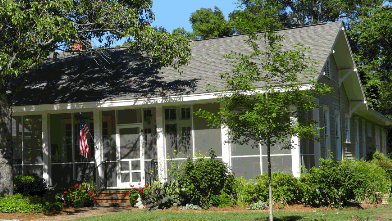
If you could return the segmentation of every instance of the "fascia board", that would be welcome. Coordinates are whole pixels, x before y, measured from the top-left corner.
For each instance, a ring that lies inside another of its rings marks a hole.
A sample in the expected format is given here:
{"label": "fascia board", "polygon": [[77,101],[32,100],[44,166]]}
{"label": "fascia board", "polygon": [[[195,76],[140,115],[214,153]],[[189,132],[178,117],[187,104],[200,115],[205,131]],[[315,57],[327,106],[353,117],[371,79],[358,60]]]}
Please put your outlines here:
{"label": "fascia board", "polygon": [[[111,101],[89,102],[71,103],[49,104],[38,105],[18,106],[12,106],[12,116],[22,115],[26,115],[26,113],[32,114],[32,112],[36,113],[55,112],[78,112],[81,110],[86,111],[90,111],[98,109],[103,110],[119,109],[128,107],[133,106],[139,106],[139,107],[170,104],[183,103],[193,103],[211,101],[216,101],[217,96],[224,94],[230,96],[233,92],[228,91],[224,92],[217,92],[200,94],[188,95],[174,96],[151,98],[140,98],[119,100]],[[306,84],[301,86],[300,90],[309,90],[312,85]],[[276,87],[274,91],[284,92],[290,90]],[[258,93],[262,93],[265,92],[261,89],[256,89],[255,92]],[[253,92],[248,92],[245,94],[251,95]]]}

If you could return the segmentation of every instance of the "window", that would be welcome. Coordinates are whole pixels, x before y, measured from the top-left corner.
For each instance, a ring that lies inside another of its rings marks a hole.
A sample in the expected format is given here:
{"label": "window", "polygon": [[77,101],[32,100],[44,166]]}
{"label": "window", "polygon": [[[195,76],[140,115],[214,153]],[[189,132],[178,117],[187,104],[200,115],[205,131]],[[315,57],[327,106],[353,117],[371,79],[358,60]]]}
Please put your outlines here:
{"label": "window", "polygon": [[328,78],[332,77],[330,75],[330,58],[328,58],[327,61],[326,61],[324,66],[322,70],[324,76],[328,77]]}
{"label": "window", "polygon": [[181,108],[181,119],[190,119],[190,108]]}
{"label": "window", "polygon": [[346,134],[346,143],[351,143],[350,134],[350,120],[349,116],[346,116],[345,128]]}
{"label": "window", "polygon": [[372,137],[372,132],[371,123],[369,122],[368,121],[367,126],[368,136],[371,137]]}
{"label": "window", "polygon": [[165,120],[176,120],[176,109],[174,108],[172,109],[165,109]]}

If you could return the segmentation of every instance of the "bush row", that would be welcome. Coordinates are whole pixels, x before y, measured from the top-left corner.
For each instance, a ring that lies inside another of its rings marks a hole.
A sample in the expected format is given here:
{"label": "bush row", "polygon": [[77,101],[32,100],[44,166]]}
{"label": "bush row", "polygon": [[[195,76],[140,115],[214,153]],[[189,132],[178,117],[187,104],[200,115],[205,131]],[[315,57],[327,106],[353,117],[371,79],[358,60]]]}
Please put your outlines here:
{"label": "bush row", "polygon": [[[320,159],[320,167],[311,169],[306,173],[301,174],[301,178],[296,178],[291,174],[276,172],[272,173],[272,179],[273,199],[274,203],[283,205],[297,203],[303,203],[317,207],[321,206],[342,207],[346,206],[350,203],[360,203],[367,200],[377,203],[376,194],[390,194],[392,181],[392,161],[376,151],[371,161],[357,160],[344,160],[335,162],[331,159]],[[238,205],[251,205],[255,208],[264,208],[263,202],[268,202],[268,174],[258,175],[253,179],[246,181],[243,177],[234,179],[234,174],[229,171],[224,163],[216,159],[215,153],[210,150],[210,159],[201,158],[195,161],[188,158],[184,165],[176,174],[175,179],[163,184],[157,181],[147,185],[141,189],[133,189],[129,194],[131,203],[135,203],[139,194],[141,196],[142,202],[148,210],[169,208],[174,205],[178,206],[197,205],[205,209],[214,206],[220,207]]]}

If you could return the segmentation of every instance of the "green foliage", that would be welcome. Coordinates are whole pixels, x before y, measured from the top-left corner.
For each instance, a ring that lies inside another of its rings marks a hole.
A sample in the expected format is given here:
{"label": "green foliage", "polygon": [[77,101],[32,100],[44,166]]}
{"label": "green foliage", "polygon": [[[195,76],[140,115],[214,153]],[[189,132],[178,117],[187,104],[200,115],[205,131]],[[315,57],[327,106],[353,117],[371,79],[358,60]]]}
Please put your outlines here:
{"label": "green foliage", "polygon": [[189,40],[195,40],[196,38],[195,34],[193,32],[189,32],[184,29],[183,27],[178,27],[180,28],[177,28],[172,31],[172,35],[177,35],[182,36],[188,39]]}
{"label": "green foliage", "polygon": [[5,213],[32,213],[30,212],[39,213],[44,212],[47,210],[51,211],[56,210],[60,210],[62,206],[59,202],[54,202],[54,198],[48,199],[47,197],[33,196],[28,195],[24,196],[18,193],[12,196],[0,197],[0,212]]}
{"label": "green foliage", "polygon": [[130,204],[133,206],[134,205],[137,203],[137,199],[139,198],[139,190],[135,188],[132,189],[124,195],[128,195]]}
{"label": "green foliage", "polygon": [[222,12],[219,8],[215,6],[214,11],[210,8],[206,9],[207,8],[202,8],[192,13],[189,20],[192,24],[194,34],[202,39],[205,39],[219,37],[228,36],[233,34],[233,23],[230,21],[226,21]]}
{"label": "green foliage", "polygon": [[390,43],[392,40],[392,11],[390,5],[377,8],[368,8],[367,12],[362,14],[359,18],[351,22],[351,27],[348,31],[351,41],[355,60],[357,64],[357,68],[365,89],[366,96],[369,103],[373,108],[391,117],[392,105],[392,94],[390,89],[392,81],[392,77],[390,73],[392,62],[392,48]]}
{"label": "green foliage", "polygon": [[255,210],[262,210],[267,208],[268,206],[265,202],[261,201],[257,201],[259,202],[254,203],[248,206],[250,207],[246,209]]}
{"label": "green foliage", "polygon": [[[275,202],[279,202],[283,204],[292,203],[298,203],[301,199],[300,189],[301,189],[300,183],[298,181],[291,173],[274,172],[271,179],[272,183],[272,196]],[[255,180],[250,179],[248,183],[244,185],[242,193],[244,200],[247,204],[256,202],[261,201],[265,202],[268,201],[269,194],[268,175],[266,173],[262,175],[257,175]]]}
{"label": "green foliage", "polygon": [[152,187],[146,186],[142,192],[143,197],[140,198],[142,198],[142,202],[145,207],[147,211],[159,209],[165,209],[170,208],[175,204],[180,204],[178,195],[170,195],[166,188],[158,187]]}
{"label": "green foliage", "polygon": [[92,181],[87,183],[80,183],[82,184],[77,183],[65,191],[64,190],[64,195],[63,195],[66,200],[67,204],[71,206],[78,207],[83,205],[84,206],[93,206],[96,201],[98,193],[97,189]]}
{"label": "green foliage", "polygon": [[[329,158],[328,160],[320,159],[321,166],[318,168],[311,168],[308,174],[302,174],[300,181],[302,183],[303,199],[306,204],[317,206],[321,205],[337,207],[345,206],[350,202],[361,202],[367,198],[371,198],[374,201],[375,192],[389,193],[390,191],[391,182],[388,177],[385,171],[376,165],[362,160],[345,160],[336,162]],[[370,193],[370,197],[365,195],[366,192]]]}
{"label": "green foliage", "polygon": [[20,193],[24,195],[35,195],[42,196],[48,191],[48,187],[44,179],[39,177],[35,174],[33,174],[28,176],[22,175],[18,175],[13,178],[14,188],[14,193]]}
{"label": "green foliage", "polygon": [[373,160],[372,158],[371,163],[375,164],[382,168],[386,173],[391,181],[392,183],[392,160],[384,156],[384,154],[379,152],[375,152],[373,155]]}
{"label": "green foliage", "polygon": [[192,159],[188,158],[182,170],[183,173],[179,176],[178,181],[179,186],[182,191],[180,194],[183,199],[182,204],[190,203],[202,206],[204,208],[208,208],[212,206],[217,206],[220,204],[219,199],[222,191],[234,197],[234,188],[235,190],[234,176],[227,168],[226,164],[216,159],[215,151],[210,150],[210,159],[201,158],[193,162]]}
{"label": "green foliage", "polygon": [[190,209],[197,210],[201,208],[197,205],[189,204],[187,204],[184,206],[179,207],[180,210],[188,210]]}
{"label": "green foliage", "polygon": [[227,206],[233,206],[233,201],[231,200],[233,200],[231,196],[229,196],[226,192],[222,191],[221,192],[221,196],[220,194],[218,201],[219,199],[219,204],[218,208],[223,208]]}

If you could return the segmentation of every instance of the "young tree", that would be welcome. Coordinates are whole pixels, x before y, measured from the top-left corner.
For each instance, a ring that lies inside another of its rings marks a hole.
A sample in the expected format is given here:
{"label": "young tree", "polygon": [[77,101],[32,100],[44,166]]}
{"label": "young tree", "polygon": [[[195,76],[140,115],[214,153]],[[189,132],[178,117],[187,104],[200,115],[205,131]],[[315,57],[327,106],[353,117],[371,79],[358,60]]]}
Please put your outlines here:
{"label": "young tree", "polygon": [[215,6],[214,11],[210,8],[206,9],[207,8],[202,8],[192,13],[189,20],[192,24],[192,27],[194,34],[202,39],[214,38],[217,37],[228,36],[233,34],[233,26],[232,22],[226,20],[222,12],[219,8]]}
{"label": "young tree", "polygon": [[[264,28],[264,32],[260,34],[250,33],[248,43],[254,51],[250,54],[245,54],[232,52],[226,56],[233,65],[233,73],[227,73],[221,74],[221,78],[225,78],[226,84],[225,90],[218,95],[217,102],[222,104],[220,111],[216,114],[200,109],[195,113],[207,119],[210,125],[217,126],[224,125],[229,128],[229,142],[241,144],[248,144],[252,139],[255,147],[262,145],[267,145],[269,188],[269,202],[270,220],[273,220],[272,205],[271,166],[270,152],[271,146],[283,142],[285,148],[293,148],[289,138],[297,136],[313,140],[315,136],[316,122],[305,118],[304,113],[316,108],[315,97],[330,92],[329,86],[317,83],[314,78],[317,72],[311,59],[305,56],[306,48],[302,48],[298,42],[296,49],[283,51],[281,43],[284,37],[277,35],[275,18],[277,18],[278,6],[271,3],[264,3],[263,8],[265,17],[260,21]],[[216,91],[210,85],[208,91]]]}
{"label": "young tree", "polygon": [[81,40],[97,38],[101,44],[105,40],[104,47],[109,47],[113,41],[125,37],[130,37],[130,51],[142,50],[149,55],[151,61],[154,57],[158,67],[169,66],[176,68],[190,60],[190,51],[187,38],[160,32],[151,27],[154,16],[151,10],[152,0],[113,1],[107,0],[80,0],[76,1],[70,0],[57,1],[53,0],[45,1],[36,0],[26,1],[2,0],[0,4],[0,195],[13,195],[12,172],[11,105],[11,94],[7,94],[10,79],[33,68],[39,67],[48,55],[58,49],[65,49],[70,48],[71,44],[77,40]]}

